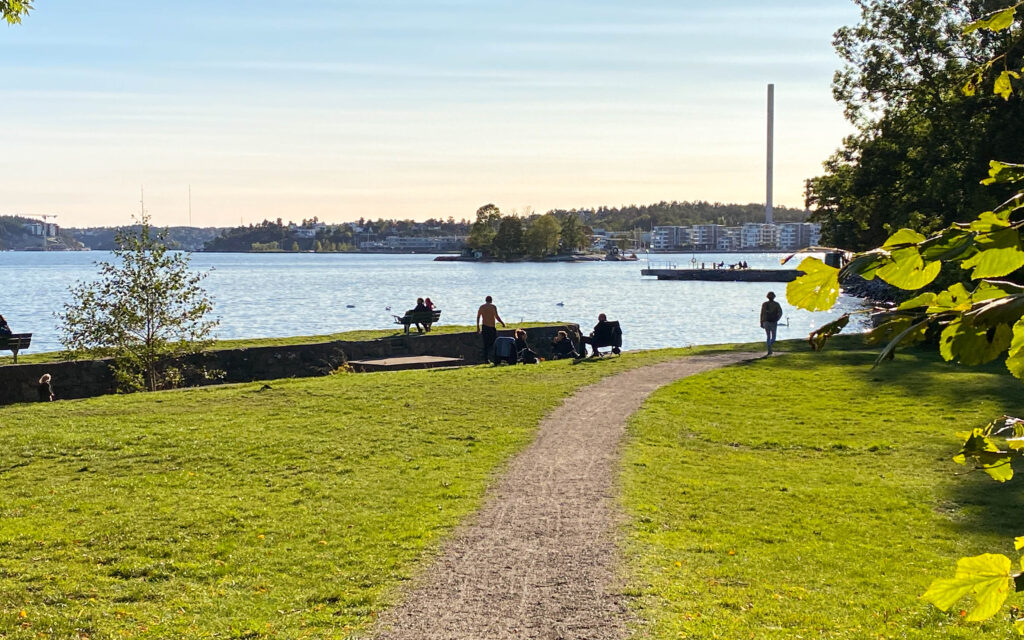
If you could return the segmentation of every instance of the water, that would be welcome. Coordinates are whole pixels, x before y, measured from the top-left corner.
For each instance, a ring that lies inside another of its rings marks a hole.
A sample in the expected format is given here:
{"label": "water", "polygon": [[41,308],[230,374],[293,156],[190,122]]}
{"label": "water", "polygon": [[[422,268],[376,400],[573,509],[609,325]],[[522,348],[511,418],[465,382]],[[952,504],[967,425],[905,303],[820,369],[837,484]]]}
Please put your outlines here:
{"label": "water", "polygon": [[[475,324],[476,309],[491,294],[505,322],[536,321],[577,322],[588,332],[601,312],[622,323],[625,349],[636,349],[761,340],[764,336],[758,325],[759,308],[768,290],[776,290],[786,314],[779,329],[779,339],[801,338],[820,325],[860,306],[859,300],[844,295],[831,312],[809,313],[784,304],[785,283],[728,283],[664,281],[639,276],[646,262],[540,263],[490,263],[436,262],[428,255],[334,254],[193,254],[191,264],[197,270],[211,272],[203,284],[211,294],[221,323],[215,334],[221,339],[325,334],[355,329],[394,328],[392,316],[413,307],[417,297],[430,297],[442,312],[441,324]],[[95,278],[95,260],[111,260],[107,252],[0,252],[0,310],[15,332],[33,332],[32,353],[60,349],[55,314],[69,298],[68,287],[77,281]],[[697,254],[697,261],[747,261],[752,268],[778,268],[780,254]],[[651,261],[690,267],[691,254],[657,254]]]}

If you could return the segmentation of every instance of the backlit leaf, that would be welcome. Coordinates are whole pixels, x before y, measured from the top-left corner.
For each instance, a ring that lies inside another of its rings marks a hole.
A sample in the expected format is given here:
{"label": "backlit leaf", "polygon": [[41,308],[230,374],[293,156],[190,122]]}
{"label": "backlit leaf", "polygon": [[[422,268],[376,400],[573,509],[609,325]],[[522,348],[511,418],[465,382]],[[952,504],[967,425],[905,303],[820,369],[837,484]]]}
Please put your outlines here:
{"label": "backlit leaf", "polygon": [[1013,25],[1015,14],[1015,6],[993,12],[980,19],[968,24],[964,29],[964,33],[967,34],[979,29],[984,29],[992,31],[997,31],[1006,29]]}
{"label": "backlit leaf", "polygon": [[940,339],[940,354],[948,361],[956,361],[965,365],[972,366],[992,361],[1011,345],[1013,333],[1008,325],[1002,324],[990,327],[978,327],[969,318],[961,317],[950,322],[943,330]]}
{"label": "backlit leaf", "polygon": [[883,249],[899,248],[908,245],[915,245],[926,240],[925,236],[913,230],[905,228],[902,228],[889,237],[882,246]]}
{"label": "backlit leaf", "polygon": [[994,160],[990,160],[989,165],[989,177],[981,181],[982,184],[1006,183],[1011,182],[1018,182],[1024,179],[1024,165],[1011,163],[1006,163]]}
{"label": "backlit leaf", "polygon": [[962,255],[970,249],[973,245],[975,233],[967,230],[951,227],[928,239],[919,245],[919,252],[923,260],[928,261],[938,260],[945,261],[952,260]]}
{"label": "backlit leaf", "polygon": [[843,269],[842,273],[844,276],[850,274],[858,275],[867,280],[873,279],[878,268],[879,268],[890,262],[890,258],[887,251],[875,250],[873,251],[859,254],[850,261]]}
{"label": "backlit leaf", "polygon": [[1015,550],[1021,550],[1024,546],[1024,536],[1018,536],[1020,537],[1015,537],[1014,542],[1014,546]]}
{"label": "backlit leaf", "polygon": [[921,598],[944,611],[948,610],[963,597],[972,593],[977,601],[977,605],[967,615],[967,621],[980,621],[992,617],[1000,608],[1013,588],[1013,577],[1010,572],[1012,564],[1009,558],[1000,554],[984,554],[978,556],[961,558],[958,562],[954,579],[936,579]]}
{"label": "backlit leaf", "polygon": [[824,325],[810,334],[809,339],[809,343],[813,350],[820,351],[823,347],[827,339],[841,332],[847,325],[850,319],[850,315],[846,313],[836,320]]}
{"label": "backlit leaf", "polygon": [[1005,482],[1013,478],[1012,459],[1008,452],[1001,450],[989,436],[986,430],[975,428],[965,440],[959,453],[953,457],[953,461],[959,464],[967,464],[968,458],[972,460],[977,468],[981,469],[993,479],[999,482]]}
{"label": "backlit leaf", "polygon": [[971,308],[972,300],[972,295],[963,284],[957,283],[936,295],[932,303],[928,308],[928,313],[933,313],[950,310],[961,311],[966,311]]}
{"label": "backlit leaf", "polygon": [[1008,370],[1017,378],[1024,380],[1024,319],[1021,319],[1013,325],[1012,331],[1013,335],[1005,364]]}
{"label": "backlit leaf", "polygon": [[1024,250],[1021,246],[1019,232],[1015,229],[1007,228],[976,239],[979,250],[977,254],[961,263],[964,268],[973,268],[972,279],[991,278],[1003,277],[1024,266]]}
{"label": "backlit leaf", "polygon": [[812,311],[821,311],[829,309],[835,304],[839,294],[838,269],[827,265],[817,258],[809,257],[802,261],[797,269],[805,273],[787,284],[787,301],[797,307]]}
{"label": "backlit leaf", "polygon": [[891,254],[893,261],[878,270],[876,275],[886,282],[901,289],[912,290],[920,289],[933,281],[941,269],[941,263],[936,261],[925,264],[916,247],[908,247],[901,249],[896,249]]}
{"label": "backlit leaf", "polygon": [[995,80],[993,88],[994,93],[1004,98],[1004,100],[1008,100],[1013,92],[1012,83],[1010,77],[1010,72],[1004,69]]}
{"label": "backlit leaf", "polygon": [[898,307],[899,310],[905,310],[931,306],[936,297],[936,294],[931,292],[925,292],[900,304]]}

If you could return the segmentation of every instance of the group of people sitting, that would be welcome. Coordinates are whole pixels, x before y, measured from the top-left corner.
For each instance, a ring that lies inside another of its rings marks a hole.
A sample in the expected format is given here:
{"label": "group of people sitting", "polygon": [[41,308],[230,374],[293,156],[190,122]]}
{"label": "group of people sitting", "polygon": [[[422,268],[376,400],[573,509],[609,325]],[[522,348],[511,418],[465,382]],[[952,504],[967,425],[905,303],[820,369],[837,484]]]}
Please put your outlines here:
{"label": "group of people sitting", "polygon": [[[586,346],[590,345],[593,356],[600,356],[600,347],[612,347],[613,354],[620,354],[622,331],[617,321],[608,321],[606,315],[601,313],[598,322],[589,336],[581,336],[579,350],[566,330],[559,330],[551,342],[550,348],[553,360],[566,358],[579,359],[586,357]],[[519,363],[532,364],[541,361],[538,355],[528,344],[526,331],[522,329],[515,329],[513,337],[500,337],[495,340],[493,348],[493,362],[497,364],[504,362],[511,364]]]}

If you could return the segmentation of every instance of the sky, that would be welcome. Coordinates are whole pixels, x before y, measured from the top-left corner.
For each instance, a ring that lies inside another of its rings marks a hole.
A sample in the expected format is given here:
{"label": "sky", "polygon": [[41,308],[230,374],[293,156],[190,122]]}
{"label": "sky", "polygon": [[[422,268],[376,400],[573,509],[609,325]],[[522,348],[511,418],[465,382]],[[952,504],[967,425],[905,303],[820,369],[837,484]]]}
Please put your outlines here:
{"label": "sky", "polygon": [[125,225],[140,211],[140,193],[156,225],[189,225],[198,226],[232,226],[266,219],[348,221],[364,218],[472,218],[477,207],[492,202],[506,213],[670,201],[765,202],[766,84],[775,83],[775,204],[801,207],[804,179],[821,174],[821,164],[852,129],[831,97],[830,81],[839,61],[830,45],[834,30],[859,18],[852,0],[715,0],[309,0],[293,3],[264,1],[40,0],[21,25],[0,28],[0,214],[56,214],[62,227]]}

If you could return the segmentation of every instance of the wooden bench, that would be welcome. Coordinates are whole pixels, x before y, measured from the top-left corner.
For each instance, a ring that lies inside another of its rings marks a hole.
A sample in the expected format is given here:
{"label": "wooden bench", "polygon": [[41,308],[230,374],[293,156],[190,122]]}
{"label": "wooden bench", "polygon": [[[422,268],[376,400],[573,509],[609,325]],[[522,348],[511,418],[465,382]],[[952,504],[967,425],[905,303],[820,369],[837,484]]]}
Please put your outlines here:
{"label": "wooden bench", "polygon": [[437,309],[431,311],[407,312],[402,316],[394,315],[395,320],[395,324],[404,325],[404,332],[408,335],[411,325],[416,324],[425,325],[429,332],[429,327],[440,320],[441,311]]}
{"label": "wooden bench", "polygon": [[31,343],[32,333],[25,333],[23,334],[14,334],[6,337],[0,336],[0,350],[8,350],[13,353],[14,363],[17,363],[18,352],[28,348]]}

